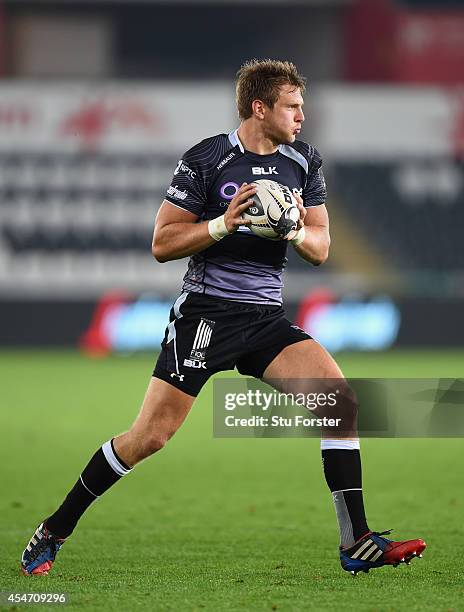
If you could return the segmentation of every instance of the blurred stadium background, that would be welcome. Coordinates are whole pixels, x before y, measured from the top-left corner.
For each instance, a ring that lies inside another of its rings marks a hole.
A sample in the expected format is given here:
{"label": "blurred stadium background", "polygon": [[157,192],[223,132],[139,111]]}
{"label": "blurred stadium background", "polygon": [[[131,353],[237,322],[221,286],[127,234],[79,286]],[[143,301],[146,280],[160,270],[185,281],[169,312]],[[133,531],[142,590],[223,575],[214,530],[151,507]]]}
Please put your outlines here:
{"label": "blurred stadium background", "polygon": [[332,350],[372,350],[408,346],[462,346],[464,342],[464,249],[461,242],[464,225],[464,9],[461,1],[332,0],[171,2],[1,1],[0,8],[0,344],[4,346],[80,346],[89,351],[156,349],[163,332],[169,305],[179,290],[186,261],[157,264],[149,253],[153,221],[179,157],[195,142],[211,134],[231,130],[237,125],[232,78],[243,60],[253,57],[291,58],[308,78],[307,117],[302,138],[315,143],[324,155],[333,243],[330,261],[320,269],[310,269],[291,252],[286,275],[287,311]]}
{"label": "blurred stadium background", "polygon": [[[242,62],[253,57],[290,58],[309,79],[303,138],[317,145],[324,156],[332,237],[331,259],[322,268],[311,268],[290,253],[286,276],[287,313],[333,351],[348,377],[462,377],[464,358],[464,5],[456,0],[350,0],[84,1],[0,0],[0,431],[7,432],[0,447],[2,539],[0,590],[26,588],[17,568],[21,550],[38,521],[53,512],[95,447],[131,423],[150,375],[171,304],[178,293],[186,261],[157,264],[150,251],[153,220],[183,151],[204,137],[236,128],[233,76]],[[207,384],[187,422],[160,456],[139,466],[136,475],[104,497],[86,515],[45,586],[33,588],[71,593],[72,605],[91,609],[226,610],[339,610],[341,599],[346,610],[459,610],[464,599],[459,542],[462,537],[462,440],[363,440],[367,510],[374,528],[394,528],[397,537],[425,536],[429,545],[423,564],[350,581],[338,567],[335,517],[321,472],[318,440],[221,440],[212,438],[212,385]],[[85,355],[109,356],[97,361]]]}

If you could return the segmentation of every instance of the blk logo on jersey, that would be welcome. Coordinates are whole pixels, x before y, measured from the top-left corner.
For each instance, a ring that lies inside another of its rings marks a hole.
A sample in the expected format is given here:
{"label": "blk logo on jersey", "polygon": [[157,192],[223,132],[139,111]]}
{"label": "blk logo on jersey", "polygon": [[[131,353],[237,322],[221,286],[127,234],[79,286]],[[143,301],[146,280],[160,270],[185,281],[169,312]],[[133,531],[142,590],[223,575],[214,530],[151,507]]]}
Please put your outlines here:
{"label": "blk logo on jersey", "polygon": [[269,166],[267,169],[262,167],[252,167],[252,174],[255,175],[277,175],[279,174],[275,166],[273,167]]}

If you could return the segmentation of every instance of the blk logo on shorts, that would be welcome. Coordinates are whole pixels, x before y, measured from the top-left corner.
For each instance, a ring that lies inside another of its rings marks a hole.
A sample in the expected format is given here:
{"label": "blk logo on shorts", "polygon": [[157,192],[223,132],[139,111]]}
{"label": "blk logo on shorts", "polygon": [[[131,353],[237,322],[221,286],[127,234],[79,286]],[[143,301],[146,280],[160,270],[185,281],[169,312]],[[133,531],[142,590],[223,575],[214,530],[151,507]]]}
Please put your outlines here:
{"label": "blk logo on shorts", "polygon": [[192,359],[185,359],[183,365],[186,367],[201,369],[206,369],[206,362],[202,360]]}

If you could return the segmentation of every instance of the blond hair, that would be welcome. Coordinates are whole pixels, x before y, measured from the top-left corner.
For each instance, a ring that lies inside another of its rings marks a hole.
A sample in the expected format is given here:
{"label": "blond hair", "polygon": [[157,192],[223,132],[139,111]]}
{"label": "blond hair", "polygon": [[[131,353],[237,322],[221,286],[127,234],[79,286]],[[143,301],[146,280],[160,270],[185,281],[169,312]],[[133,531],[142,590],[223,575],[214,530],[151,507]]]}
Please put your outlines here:
{"label": "blond hair", "polygon": [[267,59],[263,60],[252,59],[244,63],[237,73],[236,94],[236,102],[239,116],[241,120],[248,119],[252,114],[252,104],[254,100],[260,100],[272,109],[279,97],[281,87],[287,84],[300,88],[302,95],[305,91],[306,79],[298,73],[296,66],[291,62]]}

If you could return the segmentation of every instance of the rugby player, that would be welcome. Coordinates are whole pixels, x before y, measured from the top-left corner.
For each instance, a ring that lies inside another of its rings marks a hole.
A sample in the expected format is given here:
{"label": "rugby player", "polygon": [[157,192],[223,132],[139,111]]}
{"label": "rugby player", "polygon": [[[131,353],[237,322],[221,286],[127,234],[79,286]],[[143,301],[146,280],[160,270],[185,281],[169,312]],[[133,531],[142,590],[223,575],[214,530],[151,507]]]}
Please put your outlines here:
{"label": "rugby player", "polygon": [[[292,63],[270,60],[246,62],[238,72],[236,92],[240,125],[236,131],[207,138],[187,151],[178,164],[155,222],[152,251],[158,262],[190,257],[181,293],[172,308],[161,351],[139,414],[130,430],[107,441],[94,454],[59,508],[39,525],[23,553],[21,565],[24,574],[48,574],[58,552],[88,507],[141,461],[160,450],[183,423],[199,391],[213,373],[236,368],[242,374],[262,379],[286,392],[294,391],[294,380],[322,379],[344,381],[342,372],[328,352],[310,336],[286,319],[282,305],[282,274],[288,248],[294,248],[301,257],[315,267],[327,261],[330,239],[325,187],[320,153],[312,146],[297,139],[304,121],[303,98],[306,83]],[[426,545],[421,539],[395,542],[368,527],[363,503],[359,441],[356,429],[356,403],[347,388],[342,408],[346,426],[343,431],[324,431],[321,443],[324,475],[333,497],[340,533],[340,558],[343,569],[355,573],[386,565],[396,565],[421,555]],[[287,240],[269,241],[252,234],[242,214],[252,202],[256,187],[252,181],[265,176],[289,187],[297,198],[300,214],[298,229]]]}

